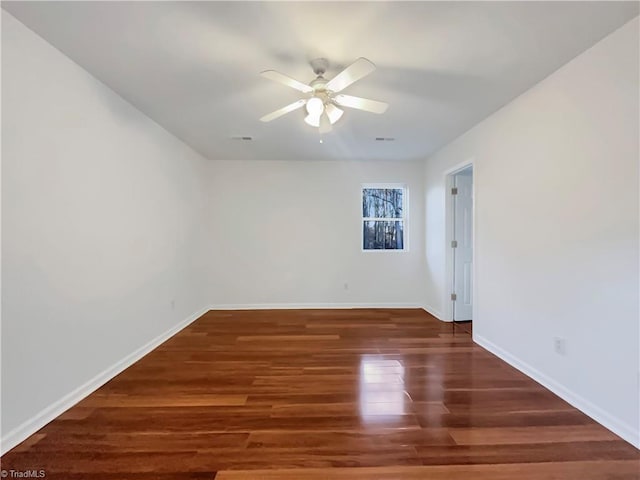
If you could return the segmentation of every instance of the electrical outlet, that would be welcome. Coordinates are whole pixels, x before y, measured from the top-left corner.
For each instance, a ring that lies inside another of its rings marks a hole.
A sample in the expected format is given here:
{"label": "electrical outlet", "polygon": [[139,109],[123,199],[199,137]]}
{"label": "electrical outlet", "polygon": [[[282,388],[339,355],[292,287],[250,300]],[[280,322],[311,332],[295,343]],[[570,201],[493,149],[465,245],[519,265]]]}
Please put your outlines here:
{"label": "electrical outlet", "polygon": [[349,290],[349,284],[345,282],[344,285],[344,290]]}
{"label": "electrical outlet", "polygon": [[566,349],[566,339],[561,337],[555,337],[554,340],[554,350],[557,354],[562,355],[566,355],[567,350]]}
{"label": "electrical outlet", "polygon": [[175,308],[175,301],[173,298],[170,303],[171,309],[174,310]]}

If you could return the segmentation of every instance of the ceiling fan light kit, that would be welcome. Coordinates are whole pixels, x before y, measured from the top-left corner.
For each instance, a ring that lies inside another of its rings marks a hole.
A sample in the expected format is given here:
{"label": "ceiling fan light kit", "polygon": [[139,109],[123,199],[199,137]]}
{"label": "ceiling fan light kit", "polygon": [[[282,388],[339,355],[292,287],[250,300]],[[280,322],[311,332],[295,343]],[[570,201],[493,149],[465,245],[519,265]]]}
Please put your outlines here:
{"label": "ceiling fan light kit", "polygon": [[325,108],[323,100],[320,97],[314,96],[307,101],[306,106],[307,113],[311,116],[320,116],[323,112]]}
{"label": "ceiling fan light kit", "polygon": [[331,103],[322,106],[320,112],[315,114],[310,113],[304,118],[305,122],[311,126],[318,128],[320,123],[320,117],[322,112],[325,111],[329,119],[331,125],[335,124],[343,115],[344,111]]}
{"label": "ceiling fan light kit", "polygon": [[263,122],[269,122],[286,114],[299,109],[305,106],[307,114],[303,120],[311,126],[318,128],[321,134],[330,132],[333,126],[342,116],[345,111],[338,107],[351,108],[379,114],[384,113],[388,107],[386,103],[368,99],[339,94],[343,90],[358,80],[366,76],[375,70],[375,65],[370,61],[361,57],[329,81],[323,77],[328,67],[328,61],[323,58],[312,60],[311,65],[316,77],[307,85],[279,72],[272,70],[261,72],[262,76],[295,89],[309,96],[264,116],[259,120]]}

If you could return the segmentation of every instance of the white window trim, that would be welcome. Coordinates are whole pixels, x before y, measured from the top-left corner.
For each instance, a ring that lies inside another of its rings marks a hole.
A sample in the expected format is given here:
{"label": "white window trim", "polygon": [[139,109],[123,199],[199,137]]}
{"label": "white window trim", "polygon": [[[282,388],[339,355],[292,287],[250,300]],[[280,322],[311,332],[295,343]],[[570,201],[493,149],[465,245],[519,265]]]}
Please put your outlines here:
{"label": "white window trim", "polygon": [[[359,193],[360,227],[360,244],[361,252],[366,253],[404,253],[409,252],[409,190],[407,184],[401,183],[362,183]],[[363,189],[403,189],[403,217],[398,219],[383,218],[363,217],[362,207]],[[403,249],[364,249],[364,236],[363,227],[364,221],[403,221]]]}

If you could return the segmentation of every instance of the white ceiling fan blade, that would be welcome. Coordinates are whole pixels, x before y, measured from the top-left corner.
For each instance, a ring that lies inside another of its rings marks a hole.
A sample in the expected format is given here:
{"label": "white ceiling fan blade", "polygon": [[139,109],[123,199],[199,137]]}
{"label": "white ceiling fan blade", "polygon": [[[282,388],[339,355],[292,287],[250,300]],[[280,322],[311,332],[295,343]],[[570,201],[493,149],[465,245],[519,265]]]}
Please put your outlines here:
{"label": "white ceiling fan blade", "polygon": [[388,103],[358,97],[340,94],[334,97],[334,101],[338,104],[342,106],[366,111],[379,114],[384,113],[388,107]]}
{"label": "white ceiling fan blade", "polygon": [[268,70],[266,71],[262,71],[260,75],[271,80],[281,83],[288,86],[305,93],[310,93],[314,91],[313,88],[288,76],[276,71],[272,70]]}
{"label": "white ceiling fan blade", "polygon": [[261,118],[260,117],[260,121],[265,122],[269,122],[277,118],[290,112],[300,108],[306,104],[307,100],[303,99],[295,102],[277,110],[266,115]]}
{"label": "white ceiling fan blade", "polygon": [[332,130],[332,126],[329,118],[325,110],[321,115],[320,117],[319,124],[319,133],[322,134],[328,133]]}
{"label": "white ceiling fan blade", "polygon": [[339,92],[353,83],[374,71],[376,67],[373,63],[365,58],[361,57],[347,67],[335,77],[326,84],[326,89],[335,92]]}

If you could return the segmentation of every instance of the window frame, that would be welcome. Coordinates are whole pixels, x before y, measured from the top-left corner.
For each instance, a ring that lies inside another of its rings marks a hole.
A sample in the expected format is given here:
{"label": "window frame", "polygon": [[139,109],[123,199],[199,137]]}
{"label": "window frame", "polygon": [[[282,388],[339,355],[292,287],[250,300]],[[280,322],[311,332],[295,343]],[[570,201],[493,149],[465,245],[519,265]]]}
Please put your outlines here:
{"label": "window frame", "polygon": [[[409,252],[409,190],[407,184],[403,183],[362,183],[359,193],[360,223],[360,248],[362,253],[383,252],[389,252],[402,253]],[[383,218],[365,217],[362,206],[363,202],[363,193],[365,189],[402,189],[403,193],[402,218]],[[403,249],[364,249],[364,221],[403,221]]]}

